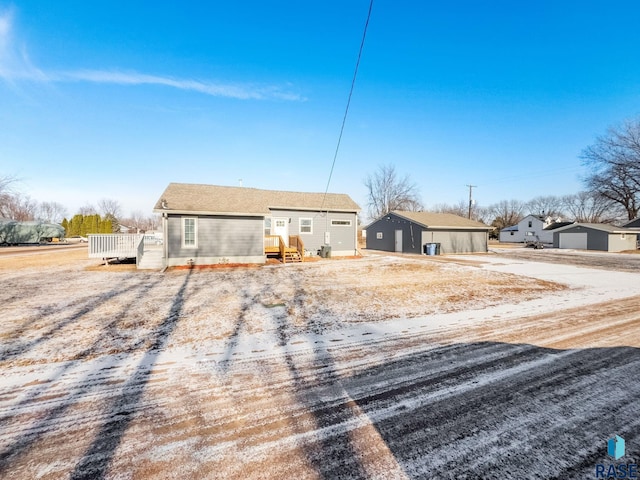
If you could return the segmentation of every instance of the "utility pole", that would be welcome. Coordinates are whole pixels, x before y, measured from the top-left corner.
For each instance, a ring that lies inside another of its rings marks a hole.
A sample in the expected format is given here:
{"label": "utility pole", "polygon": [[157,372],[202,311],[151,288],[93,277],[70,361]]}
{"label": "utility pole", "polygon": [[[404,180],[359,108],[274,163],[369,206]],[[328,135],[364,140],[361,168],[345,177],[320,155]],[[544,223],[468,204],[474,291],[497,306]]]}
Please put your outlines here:
{"label": "utility pole", "polygon": [[465,185],[469,187],[469,195],[468,214],[468,218],[471,219],[472,207],[472,188],[477,188],[477,186],[473,185]]}

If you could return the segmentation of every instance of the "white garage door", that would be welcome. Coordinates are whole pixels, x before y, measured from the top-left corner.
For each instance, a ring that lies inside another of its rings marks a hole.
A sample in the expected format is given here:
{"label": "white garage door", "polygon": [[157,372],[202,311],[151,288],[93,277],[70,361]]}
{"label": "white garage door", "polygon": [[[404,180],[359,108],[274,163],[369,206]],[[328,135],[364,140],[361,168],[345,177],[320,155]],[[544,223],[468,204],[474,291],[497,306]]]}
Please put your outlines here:
{"label": "white garage door", "polygon": [[587,249],[587,232],[583,233],[559,233],[560,236],[559,241],[559,248],[563,249]]}

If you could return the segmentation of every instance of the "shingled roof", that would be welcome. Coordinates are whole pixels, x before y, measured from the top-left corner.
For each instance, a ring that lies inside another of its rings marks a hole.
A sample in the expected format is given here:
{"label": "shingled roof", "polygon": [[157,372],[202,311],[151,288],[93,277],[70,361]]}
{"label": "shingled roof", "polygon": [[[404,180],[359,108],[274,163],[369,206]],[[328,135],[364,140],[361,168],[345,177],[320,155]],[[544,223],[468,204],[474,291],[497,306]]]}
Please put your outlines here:
{"label": "shingled roof", "polygon": [[492,228],[482,223],[471,220],[454,214],[444,213],[418,212],[404,211],[393,211],[392,213],[401,217],[405,218],[428,228],[469,229],[480,229],[487,230]]}
{"label": "shingled roof", "polygon": [[165,212],[199,214],[243,215],[269,215],[272,209],[312,210],[356,212],[360,211],[360,207],[346,194],[325,193],[312,193],[266,190],[251,188],[195,184],[170,183],[154,206],[154,213]]}

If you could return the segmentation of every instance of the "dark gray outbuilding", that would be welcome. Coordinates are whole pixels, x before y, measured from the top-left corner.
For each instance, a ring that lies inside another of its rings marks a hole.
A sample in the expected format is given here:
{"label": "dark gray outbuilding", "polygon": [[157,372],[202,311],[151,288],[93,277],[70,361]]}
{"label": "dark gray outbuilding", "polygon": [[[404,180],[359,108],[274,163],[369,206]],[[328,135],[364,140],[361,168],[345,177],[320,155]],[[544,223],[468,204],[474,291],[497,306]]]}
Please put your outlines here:
{"label": "dark gray outbuilding", "polygon": [[393,211],[379,218],[366,227],[366,245],[367,249],[420,254],[425,252],[425,244],[435,243],[439,245],[439,254],[472,253],[487,252],[489,226],[456,215],[422,212]]}
{"label": "dark gray outbuilding", "polygon": [[595,250],[609,252],[618,252],[628,250],[635,250],[638,232],[626,228],[605,224],[577,223],[556,229],[553,234],[553,248],[570,249]]}

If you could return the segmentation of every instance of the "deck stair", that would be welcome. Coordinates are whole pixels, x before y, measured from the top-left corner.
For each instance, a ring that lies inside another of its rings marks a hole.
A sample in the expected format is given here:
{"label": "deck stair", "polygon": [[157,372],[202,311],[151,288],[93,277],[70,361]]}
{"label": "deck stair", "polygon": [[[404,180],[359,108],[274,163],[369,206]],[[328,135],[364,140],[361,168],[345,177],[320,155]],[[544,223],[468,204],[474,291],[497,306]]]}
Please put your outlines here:
{"label": "deck stair", "polygon": [[304,244],[300,237],[296,235],[289,236],[289,241],[288,246],[280,235],[266,235],[264,241],[264,250],[266,256],[274,256],[280,259],[283,263],[292,262],[304,262]]}
{"label": "deck stair", "polygon": [[164,265],[163,258],[163,251],[162,244],[158,246],[145,246],[142,256],[138,258],[137,267],[138,269],[147,270],[162,270]]}

